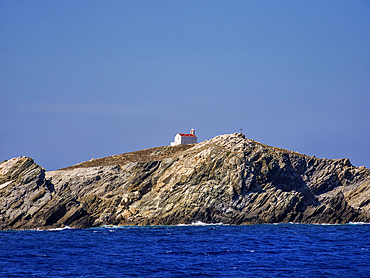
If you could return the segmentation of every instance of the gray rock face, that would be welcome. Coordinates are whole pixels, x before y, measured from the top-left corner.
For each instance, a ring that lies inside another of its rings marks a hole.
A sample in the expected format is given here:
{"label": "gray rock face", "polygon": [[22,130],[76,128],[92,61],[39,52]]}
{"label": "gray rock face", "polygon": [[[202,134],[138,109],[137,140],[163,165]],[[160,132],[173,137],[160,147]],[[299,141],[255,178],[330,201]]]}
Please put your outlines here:
{"label": "gray rock face", "polygon": [[331,223],[370,222],[370,169],[352,166],[348,159],[331,160],[311,157],[289,151],[267,146],[246,138],[241,134],[219,135],[210,140],[194,145],[180,148],[172,147],[155,148],[133,153],[110,157],[81,164],[61,170],[46,172],[29,158],[23,157],[11,159],[0,164],[0,229],[48,228],[68,226],[81,228],[112,224],[141,225],[156,225],[185,224],[200,221],[208,223],[243,224],[290,222],[305,223]]}
{"label": "gray rock face", "polygon": [[40,211],[49,200],[51,200],[51,192],[47,185],[45,178],[45,170],[36,164],[34,162],[31,158],[23,157],[17,157],[1,163],[0,166],[0,229],[13,228],[20,228],[34,216],[36,212]]}

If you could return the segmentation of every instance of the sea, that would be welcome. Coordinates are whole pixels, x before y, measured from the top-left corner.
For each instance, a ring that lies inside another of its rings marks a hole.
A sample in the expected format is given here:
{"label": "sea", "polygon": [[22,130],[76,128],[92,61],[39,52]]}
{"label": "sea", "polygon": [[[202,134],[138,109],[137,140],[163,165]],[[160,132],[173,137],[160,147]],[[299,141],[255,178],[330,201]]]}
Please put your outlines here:
{"label": "sea", "polygon": [[58,229],[43,231],[35,230],[9,231],[0,231],[0,277],[366,277],[370,277],[370,225],[359,223],[340,225],[272,224],[237,226],[196,223],[192,225],[166,226],[107,226],[99,228],[79,229]]}

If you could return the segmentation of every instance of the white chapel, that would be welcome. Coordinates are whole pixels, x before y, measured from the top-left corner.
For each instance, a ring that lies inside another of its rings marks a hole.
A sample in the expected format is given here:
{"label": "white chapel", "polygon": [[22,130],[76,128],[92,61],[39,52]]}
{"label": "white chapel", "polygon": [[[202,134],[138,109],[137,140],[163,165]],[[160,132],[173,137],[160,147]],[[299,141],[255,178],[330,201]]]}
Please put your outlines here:
{"label": "white chapel", "polygon": [[175,137],[175,138],[174,142],[171,142],[171,146],[182,145],[194,144],[197,143],[197,138],[195,134],[195,130],[192,128],[190,132],[190,134],[186,134],[178,133]]}

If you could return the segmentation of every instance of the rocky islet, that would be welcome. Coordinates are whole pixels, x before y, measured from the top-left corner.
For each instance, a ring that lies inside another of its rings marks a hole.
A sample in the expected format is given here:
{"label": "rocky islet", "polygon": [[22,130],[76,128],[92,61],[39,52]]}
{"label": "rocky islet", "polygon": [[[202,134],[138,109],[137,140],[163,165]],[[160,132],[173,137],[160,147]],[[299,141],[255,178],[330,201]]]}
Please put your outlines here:
{"label": "rocky islet", "polygon": [[189,146],[161,147],[89,161],[64,169],[47,172],[29,157],[18,157],[0,163],[0,229],[45,229],[69,226],[77,228],[84,228],[105,225],[163,225],[188,224],[196,222],[232,224],[285,223],[331,223],[370,222],[370,170],[363,167],[354,167],[348,159],[322,159],[264,145],[247,138],[239,133],[218,136],[210,140]]}

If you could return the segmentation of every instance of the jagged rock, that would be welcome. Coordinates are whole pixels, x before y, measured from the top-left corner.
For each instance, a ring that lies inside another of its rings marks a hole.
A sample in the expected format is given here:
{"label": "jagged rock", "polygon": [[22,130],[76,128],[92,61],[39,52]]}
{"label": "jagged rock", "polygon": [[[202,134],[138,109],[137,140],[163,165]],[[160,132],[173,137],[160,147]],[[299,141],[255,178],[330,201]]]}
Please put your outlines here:
{"label": "jagged rock", "polygon": [[34,162],[31,158],[23,157],[17,157],[1,163],[0,166],[0,229],[13,228],[20,228],[32,218],[36,212],[43,208],[51,199],[51,195],[52,193],[48,187],[45,178],[45,170],[36,164]]}
{"label": "jagged rock", "polygon": [[0,166],[0,229],[48,228],[68,226],[80,228],[112,224],[141,225],[163,225],[189,223],[200,221],[208,223],[247,224],[288,222],[307,223],[331,223],[370,222],[370,170],[363,167],[353,167],[348,159],[320,159],[281,149],[267,146],[246,138],[241,132],[229,135],[222,135],[195,145],[156,148],[94,160],[56,171],[46,172],[29,158],[21,157],[2,162]]}

